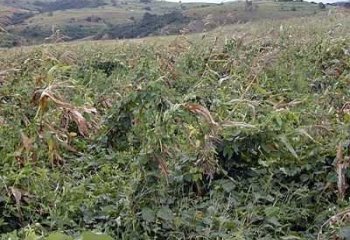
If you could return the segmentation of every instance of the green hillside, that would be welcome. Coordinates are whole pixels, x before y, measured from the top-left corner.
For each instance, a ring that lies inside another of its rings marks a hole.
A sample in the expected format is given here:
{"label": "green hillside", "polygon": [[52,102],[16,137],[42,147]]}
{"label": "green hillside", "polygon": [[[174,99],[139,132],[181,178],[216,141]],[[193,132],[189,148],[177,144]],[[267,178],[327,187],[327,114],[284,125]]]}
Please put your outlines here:
{"label": "green hillside", "polygon": [[[156,35],[175,35],[182,32],[197,33],[211,30],[224,25],[268,19],[281,19],[313,15],[320,11],[317,5],[304,2],[271,2],[261,1],[255,2],[251,11],[246,11],[244,2],[236,2],[221,4],[183,4],[160,1],[116,1],[108,2],[101,0],[71,0],[43,1],[1,0],[0,4],[7,6],[0,11],[0,25],[8,30],[8,34],[0,36],[0,47],[5,47],[62,41],[88,39],[112,39],[135,38]],[[55,36],[57,30],[61,31],[59,36]]]}

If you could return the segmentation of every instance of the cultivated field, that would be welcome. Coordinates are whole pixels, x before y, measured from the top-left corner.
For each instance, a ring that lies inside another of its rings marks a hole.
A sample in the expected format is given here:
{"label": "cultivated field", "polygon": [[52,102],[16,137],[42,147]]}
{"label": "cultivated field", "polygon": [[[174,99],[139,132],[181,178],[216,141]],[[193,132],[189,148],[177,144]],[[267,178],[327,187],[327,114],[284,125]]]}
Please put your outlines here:
{"label": "cultivated field", "polygon": [[115,39],[134,38],[159,35],[177,35],[183,32],[198,33],[212,30],[220,26],[240,23],[244,23],[265,20],[275,20],[309,16],[322,12],[318,5],[305,2],[283,2],[261,1],[255,2],[251,11],[245,11],[245,3],[241,1],[219,4],[187,3],[173,3],[162,1],[143,2],[138,0],[130,1],[73,0],[61,0],[61,5],[56,1],[32,1],[22,2],[22,0],[4,1],[0,0],[1,7],[0,14],[0,26],[6,29],[8,33],[0,33],[0,47],[31,45],[40,43],[57,42],[56,39],[46,40],[58,30],[65,36],[65,40],[98,39]]}
{"label": "cultivated field", "polygon": [[126,40],[88,41],[33,46],[0,50],[0,239],[104,239],[349,239],[349,194],[347,187],[349,160],[350,84],[350,12],[333,9],[304,17],[281,19],[264,19],[220,27],[207,33]]}

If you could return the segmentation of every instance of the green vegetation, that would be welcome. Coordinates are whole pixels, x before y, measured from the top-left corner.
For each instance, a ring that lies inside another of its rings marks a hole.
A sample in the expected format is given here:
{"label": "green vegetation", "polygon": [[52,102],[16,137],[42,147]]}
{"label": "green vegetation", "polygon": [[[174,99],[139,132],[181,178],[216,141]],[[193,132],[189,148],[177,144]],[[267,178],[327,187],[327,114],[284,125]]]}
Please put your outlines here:
{"label": "green vegetation", "polygon": [[163,28],[168,26],[172,26],[175,31],[171,34],[177,34],[183,25],[190,22],[190,19],[179,12],[172,12],[167,14],[161,15],[154,15],[147,13],[145,13],[144,17],[137,23],[130,24],[124,25],[110,26],[106,31],[101,33],[101,35],[108,34],[108,36],[119,39],[122,38],[130,38],[145,37],[149,36],[153,34],[156,35],[160,35]]}
{"label": "green vegetation", "polygon": [[21,44],[21,39],[18,37],[8,33],[0,33],[1,34],[0,43],[0,48],[9,48],[15,46],[20,46]]}
{"label": "green vegetation", "polygon": [[[12,35],[23,39],[22,45],[42,43],[53,34],[52,29],[60,29],[70,40],[87,39],[137,38],[146,36],[178,34],[182,32],[196,33],[205,32],[224,25],[257,21],[265,19],[284,19],[296,17],[309,16],[321,11],[317,5],[306,2],[280,2],[264,1],[254,2],[252,11],[246,11],[244,2],[236,2],[221,4],[184,4],[159,1],[141,1],[137,0],[129,1],[76,0],[72,1],[68,0],[46,1],[32,1],[16,0],[10,1],[0,0],[0,4],[16,8],[0,10],[0,24],[5,27]],[[2,37],[0,34],[0,42]]]}
{"label": "green vegetation", "polygon": [[60,10],[74,9],[89,8],[96,8],[107,4],[102,0],[68,0],[57,0],[52,2],[42,1],[38,1],[34,2],[35,5],[40,7],[40,11],[45,12],[50,12]]}
{"label": "green vegetation", "polygon": [[[269,20],[224,27],[203,35],[151,38],[141,40],[89,42],[42,46],[0,51],[0,239],[63,239],[78,238],[81,234],[83,239],[123,239],[317,239],[348,238],[348,215],[349,192],[336,182],[350,175],[337,174],[337,166],[347,166],[349,143],[349,118],[350,47],[349,16],[333,13],[302,18],[274,21]],[[107,234],[96,238],[95,233]]]}

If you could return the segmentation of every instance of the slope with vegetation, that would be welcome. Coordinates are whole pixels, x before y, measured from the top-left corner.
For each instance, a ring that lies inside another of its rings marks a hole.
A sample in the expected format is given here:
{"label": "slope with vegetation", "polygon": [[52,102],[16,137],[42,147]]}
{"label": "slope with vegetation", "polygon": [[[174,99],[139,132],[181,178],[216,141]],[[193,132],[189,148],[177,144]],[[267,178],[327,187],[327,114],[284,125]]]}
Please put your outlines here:
{"label": "slope with vegetation", "polygon": [[82,239],[110,239],[105,235],[95,235],[87,230],[104,233],[115,239],[348,239],[349,194],[347,190],[349,149],[349,116],[350,48],[349,15],[334,11],[333,14],[275,21],[268,20],[225,27],[203,35],[154,38],[130,41],[86,42],[3,50],[0,55],[0,239],[47,239],[70,239],[83,234]]}
{"label": "slope with vegetation", "polygon": [[53,42],[50,37],[59,29],[61,34],[68,40],[87,39],[109,39],[134,38],[155,35],[165,35],[178,34],[182,32],[199,32],[208,31],[227,24],[257,21],[264,19],[281,19],[313,15],[320,11],[317,5],[305,2],[283,2],[261,1],[254,2],[253,7],[250,11],[246,11],[244,2],[235,2],[222,4],[182,3],[174,3],[162,1],[141,1],[137,0],[129,1],[76,0],[72,1],[46,1],[0,0],[0,4],[3,4],[9,8],[0,15],[0,25],[4,26],[9,32],[7,36],[0,36],[0,47],[8,47],[12,45],[7,39],[11,36],[14,40],[12,42],[14,46],[47,42]]}

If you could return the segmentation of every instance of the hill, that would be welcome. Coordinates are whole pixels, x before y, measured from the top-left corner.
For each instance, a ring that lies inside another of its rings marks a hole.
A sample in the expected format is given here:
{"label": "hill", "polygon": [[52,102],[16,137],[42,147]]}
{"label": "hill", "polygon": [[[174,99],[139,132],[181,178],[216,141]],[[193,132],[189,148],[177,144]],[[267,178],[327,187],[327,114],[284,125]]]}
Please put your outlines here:
{"label": "hill", "polygon": [[[262,19],[280,19],[312,15],[320,11],[317,5],[305,2],[274,2],[258,1],[250,11],[246,11],[244,2],[236,2],[221,4],[183,4],[159,1],[115,1],[109,2],[101,0],[47,1],[41,1],[1,0],[0,3],[6,7],[0,12],[0,24],[7,29],[8,34],[0,36],[0,46],[26,45],[67,40],[136,38],[154,35],[165,35],[178,34],[183,31],[191,33],[208,31],[220,26],[236,23],[254,21],[258,21]],[[58,35],[57,30],[60,30]]]}
{"label": "hill", "polygon": [[347,239],[349,222],[349,137],[350,28],[350,16],[346,11],[335,10],[304,17],[281,19],[264,19],[220,27],[208,32],[186,35],[156,36],[130,40],[80,41],[0,50],[0,239],[7,239],[234,239]]}

